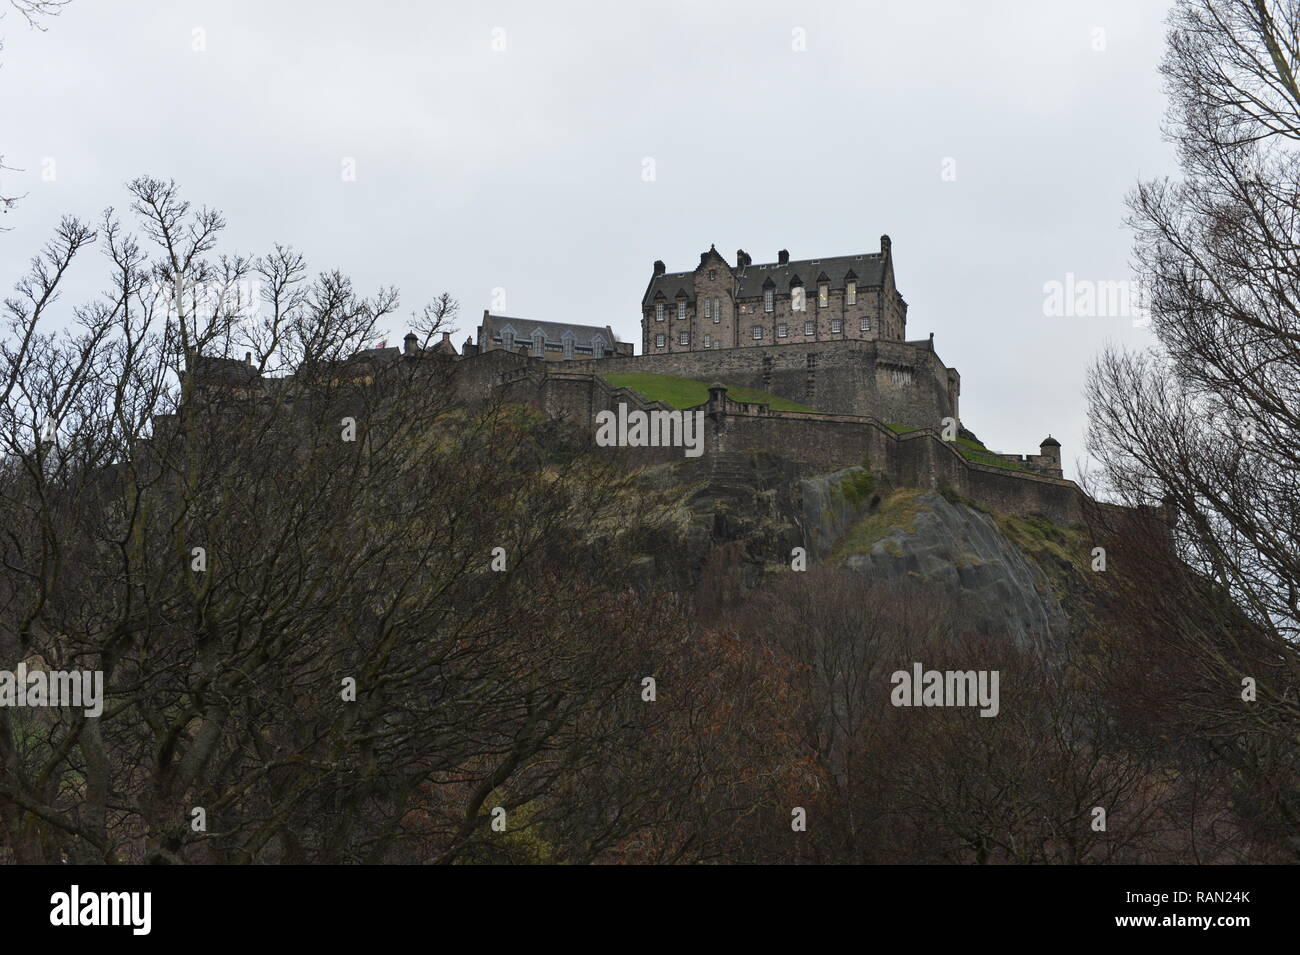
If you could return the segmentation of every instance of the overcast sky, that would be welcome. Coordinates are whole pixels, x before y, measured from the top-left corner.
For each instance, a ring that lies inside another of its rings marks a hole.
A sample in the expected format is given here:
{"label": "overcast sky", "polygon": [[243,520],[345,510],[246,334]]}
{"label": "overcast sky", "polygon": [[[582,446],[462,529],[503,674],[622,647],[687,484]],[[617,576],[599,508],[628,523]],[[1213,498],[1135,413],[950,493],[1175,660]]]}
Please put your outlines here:
{"label": "overcast sky", "polygon": [[[1153,339],[1128,316],[1061,317],[1044,314],[1045,282],[1128,280],[1131,237],[1123,225],[1125,195],[1138,179],[1175,173],[1172,149],[1159,136],[1165,104],[1157,71],[1168,4],[1162,0],[1098,2],[794,2],[447,3],[311,0],[76,0],[42,33],[28,30],[16,13],[1,20],[0,153],[23,173],[3,173],[0,194],[27,193],[19,209],[0,219],[0,282],[6,293],[62,213],[93,217],[106,205],[127,207],[123,183],[141,173],[179,181],[188,199],[222,209],[230,222],[223,249],[259,254],[278,241],[296,246],[315,270],[341,268],[365,290],[392,283],[402,290],[403,317],[445,289],[462,303],[458,347],[502,288],[506,315],[610,325],[640,350],[639,303],[656,258],[671,271],[692,269],[712,242],[731,262],[738,247],[765,263],[786,247],[794,259],[877,251],[882,232],[892,236],[898,287],[910,305],[908,338],[934,336],[941,359],[962,372],[962,422],[998,451],[1031,453],[1049,431],[1062,441],[1068,477],[1083,450],[1085,369],[1106,340],[1144,347]],[[76,278],[87,294],[105,284],[101,261],[85,259]],[[390,345],[406,331],[405,319],[390,323]]]}

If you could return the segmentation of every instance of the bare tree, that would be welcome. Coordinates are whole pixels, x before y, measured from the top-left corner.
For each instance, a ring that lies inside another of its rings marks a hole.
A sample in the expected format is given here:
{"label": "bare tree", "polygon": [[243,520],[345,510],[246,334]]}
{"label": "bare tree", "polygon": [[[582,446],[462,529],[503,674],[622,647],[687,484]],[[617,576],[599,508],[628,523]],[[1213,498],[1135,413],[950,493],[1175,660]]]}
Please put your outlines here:
{"label": "bare tree", "polygon": [[1111,349],[1096,362],[1089,379],[1090,447],[1103,464],[1100,491],[1130,505],[1169,503],[1179,516],[1172,541],[1184,565],[1160,564],[1159,586],[1133,590],[1134,607],[1146,607],[1150,628],[1196,663],[1186,702],[1199,724],[1240,744],[1223,746],[1264,790],[1275,791],[1274,812],[1300,827],[1294,751],[1300,714],[1300,426],[1300,154],[1300,85],[1300,5],[1292,0],[1180,0],[1171,14],[1168,51],[1162,67],[1171,101],[1166,133],[1178,148],[1182,177],[1142,183],[1129,198],[1138,267],[1149,288],[1150,308],[1159,348],[1140,355]]}
{"label": "bare tree", "polygon": [[[222,216],[189,206],[170,182],[141,178],[129,186],[142,239],[109,211],[96,229],[66,219],[6,305],[9,323],[0,350],[0,514],[0,650],[38,671],[100,671],[106,684],[102,715],[71,708],[0,708],[0,842],[20,861],[365,861],[586,860],[664,817],[662,804],[624,798],[582,827],[570,796],[605,771],[607,754],[634,750],[644,726],[610,717],[636,698],[640,674],[680,670],[684,624],[670,603],[643,606],[627,578],[626,530],[651,515],[626,492],[627,473],[589,446],[517,406],[469,407],[457,399],[456,364],[430,352],[401,355],[366,348],[398,301],[391,289],[363,297],[337,272],[310,277],[299,255],[281,246],[265,257],[217,255]],[[102,248],[112,280],[105,298],[73,309],[71,330],[46,332],[65,273],[92,243]],[[455,302],[443,295],[416,319],[416,340],[430,341],[455,319]],[[632,771],[620,785],[652,791],[644,773]]]}
{"label": "bare tree", "polygon": [[[21,16],[30,28],[43,31],[46,29],[42,21],[44,18],[57,16],[71,0],[8,0],[9,6]],[[6,214],[12,210],[23,197],[19,195],[8,195],[0,188],[0,211]],[[4,155],[0,153],[0,173],[7,171],[21,171],[5,164]],[[3,39],[0,36],[0,53],[4,52]],[[0,20],[4,19],[9,11],[0,14]],[[0,227],[0,231],[9,231],[3,227]]]}

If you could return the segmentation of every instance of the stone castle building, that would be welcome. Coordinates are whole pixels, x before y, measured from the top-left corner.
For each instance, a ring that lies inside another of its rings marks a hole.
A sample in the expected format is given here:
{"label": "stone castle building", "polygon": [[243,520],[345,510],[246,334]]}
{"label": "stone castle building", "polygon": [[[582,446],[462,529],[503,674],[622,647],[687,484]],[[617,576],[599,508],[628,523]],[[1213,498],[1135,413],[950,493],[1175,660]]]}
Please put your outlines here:
{"label": "stone castle building", "polygon": [[907,341],[907,303],[897,289],[891,240],[881,235],[879,252],[795,260],[783,249],[774,262],[756,265],[745,251],[738,251],[734,268],[715,248],[705,251],[694,271],[669,273],[658,260],[641,302],[642,355],[609,357],[599,365],[601,371],[659,373],[765,391],[821,412],[872,416],[896,426],[939,429],[946,418],[960,421],[960,374],[939,359],[932,338]]}
{"label": "stone castle building", "polygon": [[[587,426],[600,411],[622,407],[672,409],[618,382],[620,373],[649,373],[709,383],[708,401],[698,406],[710,421],[706,455],[768,450],[812,469],[831,470],[867,462],[898,481],[948,487],[1016,514],[1042,513],[1067,522],[1078,516],[1078,487],[1063,478],[1060,443],[1048,436],[1034,455],[999,454],[982,447],[960,417],[961,375],[938,358],[933,337],[907,340],[907,304],[897,289],[890,238],[882,235],[879,252],[792,261],[783,249],[771,263],[757,265],[741,250],[733,266],[711,246],[693,271],[669,273],[658,260],[641,301],[642,354],[617,338],[611,328],[483,313],[477,332],[458,355],[446,332],[436,345],[422,344],[410,333],[400,349],[381,347],[356,354],[329,378],[373,382],[386,369],[425,367],[467,403],[499,399],[536,406],[549,416]],[[202,362],[202,376],[227,390],[254,396],[269,386],[248,363],[220,359]],[[748,388],[794,402],[802,410],[778,410],[765,403],[733,399],[728,390]],[[672,459],[673,449],[654,448],[633,456],[642,462]]]}
{"label": "stone castle building", "polygon": [[896,288],[890,238],[881,235],[879,252],[791,261],[788,251],[781,249],[775,262],[755,265],[747,253],[738,249],[734,268],[714,247],[700,255],[698,267],[688,272],[666,272],[664,262],[657,261],[642,301],[642,353],[646,355],[755,346],[853,340],[905,341],[907,304]]}
{"label": "stone castle building", "polygon": [[610,327],[535,320],[495,315],[486,310],[477,331],[477,341],[466,339],[463,355],[470,356],[494,350],[502,350],[548,361],[579,361],[633,355],[633,344],[620,342]]}

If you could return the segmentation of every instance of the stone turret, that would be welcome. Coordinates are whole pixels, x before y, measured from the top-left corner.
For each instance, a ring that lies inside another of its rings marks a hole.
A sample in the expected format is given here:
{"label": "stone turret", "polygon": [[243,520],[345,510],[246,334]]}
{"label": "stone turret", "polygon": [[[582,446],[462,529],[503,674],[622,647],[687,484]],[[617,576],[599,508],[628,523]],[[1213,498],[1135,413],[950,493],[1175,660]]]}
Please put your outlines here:
{"label": "stone turret", "polygon": [[1060,478],[1063,474],[1061,463],[1061,444],[1049,434],[1040,444],[1040,466],[1044,472]]}

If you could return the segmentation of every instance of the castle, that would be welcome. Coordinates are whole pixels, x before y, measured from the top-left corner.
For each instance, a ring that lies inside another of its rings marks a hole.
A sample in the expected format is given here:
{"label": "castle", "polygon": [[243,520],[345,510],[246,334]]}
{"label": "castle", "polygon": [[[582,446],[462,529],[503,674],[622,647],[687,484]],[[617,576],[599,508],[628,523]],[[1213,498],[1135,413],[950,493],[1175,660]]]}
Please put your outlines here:
{"label": "castle", "polygon": [[[1075,523],[1082,512],[1082,491],[1062,476],[1060,443],[1048,435],[1035,455],[998,454],[985,448],[960,424],[961,375],[938,358],[933,338],[906,340],[907,305],[896,286],[891,239],[881,236],[879,252],[793,261],[784,249],[774,262],[757,265],[740,249],[734,266],[711,246],[691,272],[670,272],[657,260],[641,302],[642,354],[618,339],[610,327],[524,319],[485,312],[476,333],[458,354],[446,331],[434,347],[422,347],[414,334],[406,335],[403,348],[368,349],[352,361],[367,381],[394,362],[436,361],[462,400],[473,402],[496,399],[524,403],[590,431],[599,413],[623,405],[642,410],[671,410],[669,406],[609,380],[626,373],[649,373],[709,383],[707,400],[694,407],[708,417],[705,455],[763,451],[781,455],[812,471],[831,471],[865,462],[897,482],[917,486],[944,487],[1012,513],[1042,515],[1061,523]],[[245,380],[257,372],[229,359],[206,360],[204,374],[256,391],[260,383]],[[755,389],[794,404],[800,410],[778,410],[765,401],[735,400],[730,390]],[[678,458],[670,448],[641,448],[628,455],[632,465],[660,463]]]}
{"label": "castle", "polygon": [[633,353],[631,343],[620,342],[609,326],[591,326],[525,319],[494,315],[485,309],[476,339],[466,339],[462,357],[471,357],[493,350],[522,353],[534,358],[549,361],[585,361],[618,355],[630,357]]}
{"label": "castle", "polygon": [[791,261],[788,250],[780,250],[776,262],[756,265],[744,250],[738,250],[734,269],[714,247],[701,254],[698,266],[691,272],[667,273],[663,261],[654,262],[653,274],[642,301],[642,353],[646,355],[779,344],[880,340],[901,341],[905,338],[907,306],[895,285],[890,237],[880,236],[880,252],[828,258]]}

